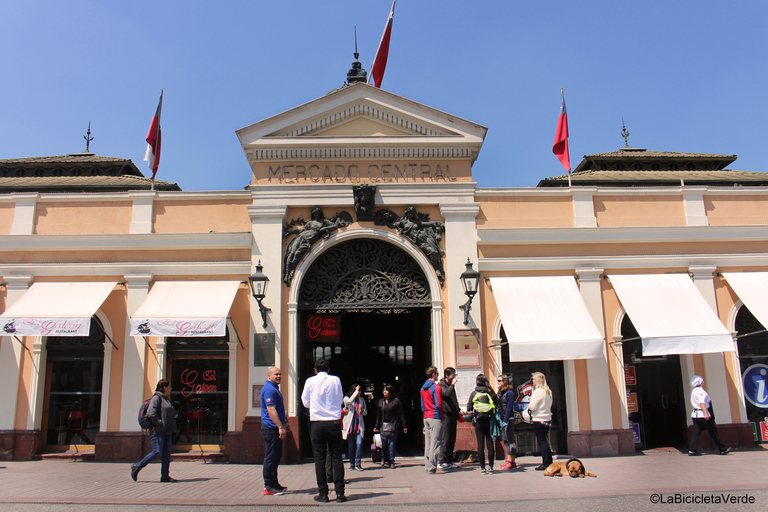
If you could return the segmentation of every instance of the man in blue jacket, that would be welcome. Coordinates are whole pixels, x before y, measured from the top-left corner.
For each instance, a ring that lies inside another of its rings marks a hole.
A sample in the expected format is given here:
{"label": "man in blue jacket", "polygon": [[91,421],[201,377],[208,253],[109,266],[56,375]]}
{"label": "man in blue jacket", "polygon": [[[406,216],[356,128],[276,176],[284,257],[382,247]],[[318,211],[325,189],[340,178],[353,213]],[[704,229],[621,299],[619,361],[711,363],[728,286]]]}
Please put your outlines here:
{"label": "man in blue jacket", "polygon": [[265,453],[263,467],[263,474],[264,484],[263,495],[282,495],[286,488],[278,482],[278,467],[282,454],[283,441],[286,437],[286,418],[283,397],[278,387],[281,381],[281,370],[276,367],[269,367],[267,378],[260,395],[261,409],[261,430],[265,445]]}

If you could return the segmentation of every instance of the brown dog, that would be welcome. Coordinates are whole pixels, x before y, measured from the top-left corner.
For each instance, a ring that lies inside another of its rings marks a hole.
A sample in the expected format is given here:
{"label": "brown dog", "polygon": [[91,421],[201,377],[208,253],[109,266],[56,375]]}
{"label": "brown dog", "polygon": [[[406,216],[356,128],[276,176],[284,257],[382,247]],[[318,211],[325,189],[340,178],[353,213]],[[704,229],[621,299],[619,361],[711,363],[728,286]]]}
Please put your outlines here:
{"label": "brown dog", "polygon": [[565,476],[578,477],[582,478],[586,476],[596,477],[596,475],[586,471],[582,462],[579,459],[573,458],[565,462],[553,462],[544,472],[544,476]]}

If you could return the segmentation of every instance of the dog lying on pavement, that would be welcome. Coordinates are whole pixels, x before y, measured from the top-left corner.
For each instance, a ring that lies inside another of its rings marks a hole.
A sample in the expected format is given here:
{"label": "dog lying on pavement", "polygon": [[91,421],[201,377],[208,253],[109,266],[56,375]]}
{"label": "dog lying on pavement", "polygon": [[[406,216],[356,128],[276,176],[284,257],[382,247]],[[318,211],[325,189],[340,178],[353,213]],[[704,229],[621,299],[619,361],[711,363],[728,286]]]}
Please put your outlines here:
{"label": "dog lying on pavement", "polygon": [[544,476],[567,476],[584,478],[585,476],[596,477],[596,475],[586,471],[582,462],[579,459],[573,458],[565,462],[555,462],[548,466],[544,472]]}

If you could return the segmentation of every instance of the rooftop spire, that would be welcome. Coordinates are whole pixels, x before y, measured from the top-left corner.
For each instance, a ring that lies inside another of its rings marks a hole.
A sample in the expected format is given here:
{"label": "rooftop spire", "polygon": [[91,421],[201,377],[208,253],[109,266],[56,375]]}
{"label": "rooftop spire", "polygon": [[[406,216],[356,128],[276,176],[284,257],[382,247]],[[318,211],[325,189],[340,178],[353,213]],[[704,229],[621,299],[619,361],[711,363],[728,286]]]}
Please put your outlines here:
{"label": "rooftop spire", "polygon": [[85,153],[90,153],[89,148],[90,142],[95,139],[91,136],[90,121],[89,119],[88,131],[87,129],[87,134],[83,136],[86,141],[86,146]]}
{"label": "rooftop spire", "polygon": [[367,82],[367,74],[366,70],[362,69],[362,66],[358,59],[359,55],[357,47],[356,25],[355,27],[355,51],[354,55],[355,59],[352,64],[352,68],[347,72],[347,84],[350,84],[360,82]]}
{"label": "rooftop spire", "polygon": [[622,118],[622,130],[621,134],[625,141],[625,148],[629,148],[628,142],[628,138],[630,134],[627,130],[625,126],[623,116]]}

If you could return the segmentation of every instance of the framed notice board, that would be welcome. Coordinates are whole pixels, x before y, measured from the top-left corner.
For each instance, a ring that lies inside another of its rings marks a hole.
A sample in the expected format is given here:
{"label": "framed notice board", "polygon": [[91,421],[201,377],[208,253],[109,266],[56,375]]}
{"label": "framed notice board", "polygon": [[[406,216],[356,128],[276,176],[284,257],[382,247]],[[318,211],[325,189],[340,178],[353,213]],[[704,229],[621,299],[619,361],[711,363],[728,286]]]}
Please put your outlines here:
{"label": "framed notice board", "polygon": [[457,368],[474,368],[481,367],[480,329],[458,329],[454,331],[455,363]]}

